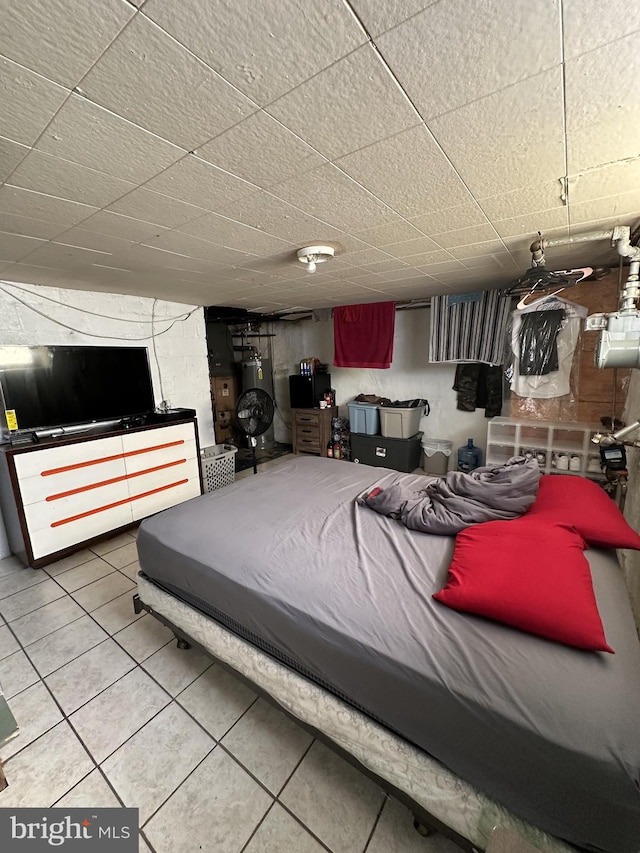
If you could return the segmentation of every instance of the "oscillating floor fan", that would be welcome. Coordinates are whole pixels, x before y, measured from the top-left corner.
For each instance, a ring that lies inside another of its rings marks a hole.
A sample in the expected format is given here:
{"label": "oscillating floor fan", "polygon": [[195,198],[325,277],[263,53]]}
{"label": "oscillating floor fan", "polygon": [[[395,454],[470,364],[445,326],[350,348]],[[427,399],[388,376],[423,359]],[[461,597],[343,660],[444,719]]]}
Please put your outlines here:
{"label": "oscillating floor fan", "polygon": [[252,388],[242,393],[237,403],[235,416],[238,426],[245,434],[252,449],[253,471],[257,474],[256,448],[257,444],[257,437],[267,431],[273,421],[274,413],[274,402],[267,392],[259,388]]}

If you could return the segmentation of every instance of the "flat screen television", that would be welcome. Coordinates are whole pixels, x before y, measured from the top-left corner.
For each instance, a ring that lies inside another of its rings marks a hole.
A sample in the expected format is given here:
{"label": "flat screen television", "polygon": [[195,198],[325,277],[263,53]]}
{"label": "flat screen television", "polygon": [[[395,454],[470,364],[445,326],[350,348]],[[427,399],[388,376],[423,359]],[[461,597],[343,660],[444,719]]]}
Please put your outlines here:
{"label": "flat screen television", "polygon": [[46,346],[0,346],[0,386],[4,409],[15,410],[18,432],[44,432],[60,427],[114,420],[145,414],[154,410],[154,399],[147,347]]}

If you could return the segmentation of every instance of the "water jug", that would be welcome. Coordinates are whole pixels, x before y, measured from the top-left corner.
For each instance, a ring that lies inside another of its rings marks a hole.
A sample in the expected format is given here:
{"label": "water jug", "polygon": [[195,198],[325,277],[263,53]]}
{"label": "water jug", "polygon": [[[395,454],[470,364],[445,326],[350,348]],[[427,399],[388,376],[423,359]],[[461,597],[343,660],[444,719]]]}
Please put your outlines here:
{"label": "water jug", "polygon": [[482,457],[482,450],[474,446],[472,438],[468,438],[467,445],[459,448],[457,453],[458,461],[458,471],[469,472],[481,465]]}

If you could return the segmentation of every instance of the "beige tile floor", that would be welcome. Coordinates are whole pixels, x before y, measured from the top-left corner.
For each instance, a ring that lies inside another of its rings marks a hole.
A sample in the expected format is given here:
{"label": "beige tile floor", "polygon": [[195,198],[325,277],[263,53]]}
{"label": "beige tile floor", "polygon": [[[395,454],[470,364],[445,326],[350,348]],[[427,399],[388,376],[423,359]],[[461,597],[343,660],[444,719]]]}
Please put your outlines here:
{"label": "beige tile floor", "polygon": [[[10,786],[0,793],[0,807],[85,807],[132,806],[140,809],[140,850],[161,853],[391,853],[459,853],[459,848],[438,834],[424,839],[414,831],[409,811],[216,664],[195,650],[178,651],[170,631],[148,615],[135,616],[132,603],[137,568],[135,535],[123,534],[38,571],[24,567],[13,556],[0,561],[0,683],[20,727],[20,735],[0,751]],[[285,457],[259,467],[257,476],[283,461]],[[237,477],[254,476],[250,469]]]}

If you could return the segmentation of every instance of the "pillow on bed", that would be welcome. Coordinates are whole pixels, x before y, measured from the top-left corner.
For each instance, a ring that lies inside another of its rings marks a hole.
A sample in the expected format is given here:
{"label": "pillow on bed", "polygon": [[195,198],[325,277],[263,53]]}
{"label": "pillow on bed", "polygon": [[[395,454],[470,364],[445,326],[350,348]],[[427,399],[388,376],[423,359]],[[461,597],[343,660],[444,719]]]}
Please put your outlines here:
{"label": "pillow on bed", "polygon": [[522,517],[513,521],[497,521],[476,525],[458,534],[446,586],[432,596],[438,601],[454,609],[480,615],[545,638],[583,649],[614,652],[606,641],[593,590],[590,567],[583,553],[586,544],[573,529],[541,519]]}
{"label": "pillow on bed", "polygon": [[543,518],[574,527],[590,546],[640,550],[640,536],[629,526],[618,507],[599,485],[589,480],[578,476],[562,475],[546,475],[541,477],[537,496],[535,502],[526,514],[527,518]]}

